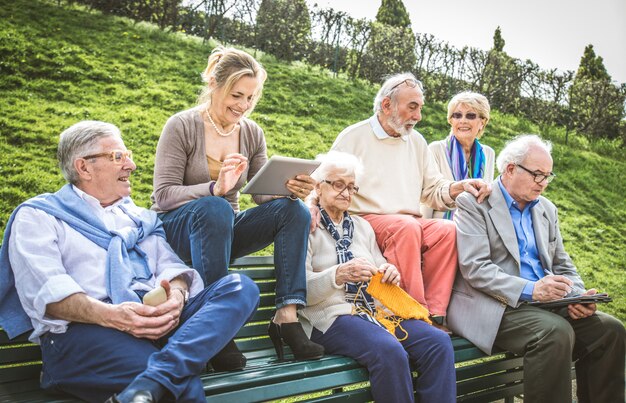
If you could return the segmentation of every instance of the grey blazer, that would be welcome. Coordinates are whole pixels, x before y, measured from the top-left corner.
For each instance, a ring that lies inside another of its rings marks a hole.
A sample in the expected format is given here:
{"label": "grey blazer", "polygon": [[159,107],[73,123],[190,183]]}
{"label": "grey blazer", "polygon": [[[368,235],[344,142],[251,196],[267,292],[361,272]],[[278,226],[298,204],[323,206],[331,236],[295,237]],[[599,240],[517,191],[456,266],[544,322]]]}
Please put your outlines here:
{"label": "grey blazer", "polygon": [[[469,340],[486,353],[490,354],[506,307],[516,308],[522,303],[519,299],[527,280],[520,277],[520,260],[518,243],[512,220],[498,181],[494,181],[491,195],[480,205],[470,193],[463,193],[456,200],[458,210],[454,217],[457,227],[457,247],[460,273],[456,276],[451,299],[447,313],[447,322],[450,329]],[[539,201],[532,209],[533,227],[540,259],[545,270],[554,274],[563,275],[571,279],[574,283],[572,294],[584,293],[584,285],[564,247],[559,228],[556,206],[546,198],[540,196]]]}

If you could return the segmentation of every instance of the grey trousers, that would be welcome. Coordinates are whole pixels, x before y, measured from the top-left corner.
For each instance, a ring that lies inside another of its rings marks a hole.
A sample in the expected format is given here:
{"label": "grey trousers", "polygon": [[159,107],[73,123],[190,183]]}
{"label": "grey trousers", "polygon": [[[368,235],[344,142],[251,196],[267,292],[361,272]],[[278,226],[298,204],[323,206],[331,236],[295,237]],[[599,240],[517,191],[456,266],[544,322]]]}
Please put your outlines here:
{"label": "grey trousers", "polygon": [[572,391],[571,374],[572,360],[576,360],[577,395],[579,402],[623,403],[625,387],[625,338],[626,332],[621,322],[613,317],[598,311],[590,317],[573,321],[567,314],[567,308],[553,312],[538,308],[523,305],[516,309],[506,308],[495,342],[495,346],[524,356],[524,400],[527,402],[572,403]]}

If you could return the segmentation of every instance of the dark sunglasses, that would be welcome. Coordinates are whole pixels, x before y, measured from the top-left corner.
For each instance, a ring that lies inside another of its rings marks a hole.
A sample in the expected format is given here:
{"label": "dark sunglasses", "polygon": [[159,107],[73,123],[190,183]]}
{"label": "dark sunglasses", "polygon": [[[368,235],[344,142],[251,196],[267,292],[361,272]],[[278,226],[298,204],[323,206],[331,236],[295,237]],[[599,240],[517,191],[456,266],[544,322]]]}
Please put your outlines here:
{"label": "dark sunglasses", "polygon": [[[468,120],[473,120],[477,118],[478,116],[478,114],[473,112],[469,112],[465,114],[465,118]],[[451,117],[455,119],[461,119],[463,118],[463,114],[460,112],[456,112],[452,113]]]}

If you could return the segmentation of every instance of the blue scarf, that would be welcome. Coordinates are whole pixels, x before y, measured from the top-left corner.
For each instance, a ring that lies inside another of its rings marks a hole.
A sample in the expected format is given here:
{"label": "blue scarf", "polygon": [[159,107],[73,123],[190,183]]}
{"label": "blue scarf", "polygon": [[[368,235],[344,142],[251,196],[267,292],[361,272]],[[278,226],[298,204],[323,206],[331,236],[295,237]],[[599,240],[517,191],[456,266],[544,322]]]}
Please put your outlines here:
{"label": "blue scarf", "polygon": [[[339,264],[348,262],[354,258],[353,254],[349,249],[352,241],[354,230],[354,224],[352,219],[348,213],[344,211],[344,218],[342,223],[343,233],[341,237],[327,213],[320,205],[321,222],[336,242],[335,245],[337,256],[337,260]],[[346,301],[355,305],[357,314],[362,318],[379,326],[383,327],[375,318],[376,309],[373,297],[366,291],[369,282],[345,282],[344,287]]]}
{"label": "blue scarf", "polygon": [[[476,138],[470,151],[470,160],[466,161],[462,146],[453,134],[450,134],[446,141],[446,147],[448,162],[452,172],[455,181],[473,178],[483,178],[485,165],[485,155],[482,146]],[[443,217],[447,219],[452,219],[454,211],[447,211]]]}
{"label": "blue scarf", "polygon": [[0,324],[11,338],[21,334],[32,329],[30,319],[23,310],[15,288],[13,270],[8,256],[9,240],[12,225],[16,212],[23,207],[32,207],[43,211],[65,222],[72,228],[100,247],[107,250],[106,266],[106,284],[107,294],[114,305],[127,301],[141,302],[139,296],[130,288],[134,280],[149,280],[153,276],[148,267],[146,254],[137,245],[149,235],[165,236],[162,224],[155,213],[145,209],[138,217],[131,214],[120,204],[120,208],[139,226],[135,228],[126,228],[116,231],[109,231],[101,220],[96,217],[82,198],[67,184],[54,194],[44,194],[33,198],[18,206],[10,217],[5,230],[0,256]]}

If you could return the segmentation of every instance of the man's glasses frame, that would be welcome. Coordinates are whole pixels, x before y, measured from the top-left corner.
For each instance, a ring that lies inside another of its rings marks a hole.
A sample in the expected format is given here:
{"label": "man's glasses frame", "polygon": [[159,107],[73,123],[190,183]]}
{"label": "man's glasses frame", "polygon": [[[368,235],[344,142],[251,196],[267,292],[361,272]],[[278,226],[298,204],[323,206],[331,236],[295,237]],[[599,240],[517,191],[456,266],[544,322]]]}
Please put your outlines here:
{"label": "man's glasses frame", "polygon": [[92,159],[102,157],[109,157],[109,160],[113,162],[114,164],[119,165],[124,164],[128,159],[132,160],[132,151],[130,150],[122,151],[124,150],[114,150],[110,151],[81,157],[84,159]]}
{"label": "man's glasses frame", "polygon": [[[468,120],[475,120],[476,118],[480,118],[480,117],[477,113],[473,112],[467,112],[465,115],[465,119]],[[455,112],[451,114],[451,118],[456,119],[458,120],[463,118],[463,113],[459,112]]]}
{"label": "man's glasses frame", "polygon": [[528,173],[533,176],[533,179],[535,183],[539,184],[545,180],[547,182],[545,183],[550,183],[556,176],[557,175],[552,172],[550,172],[550,173],[546,175],[546,174],[534,172],[525,167],[520,164],[514,164],[518,167],[521,168]]}
{"label": "man's glasses frame", "polygon": [[347,189],[349,194],[353,195],[359,192],[359,187],[352,184],[350,184],[346,185],[346,184],[340,181],[330,181],[325,179],[322,181],[332,186],[333,189],[339,193],[340,193]]}

